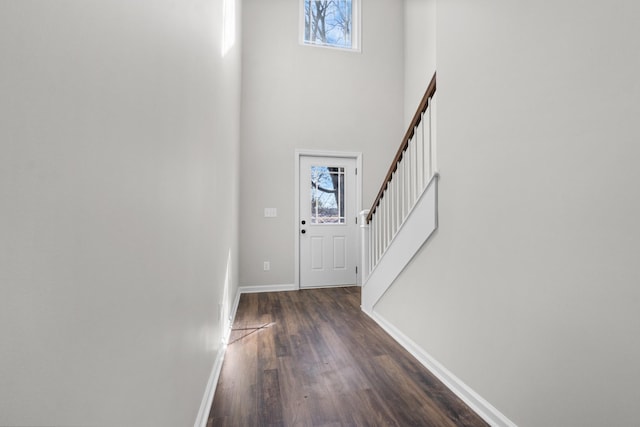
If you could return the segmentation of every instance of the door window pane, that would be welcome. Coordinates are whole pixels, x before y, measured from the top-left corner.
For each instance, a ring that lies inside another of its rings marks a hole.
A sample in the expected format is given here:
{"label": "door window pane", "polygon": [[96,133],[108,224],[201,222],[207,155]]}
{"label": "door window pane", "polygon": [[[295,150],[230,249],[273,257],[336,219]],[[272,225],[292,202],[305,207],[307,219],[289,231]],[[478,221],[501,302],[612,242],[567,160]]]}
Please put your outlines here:
{"label": "door window pane", "polygon": [[344,190],[345,167],[311,166],[311,224],[345,224],[344,196]]}

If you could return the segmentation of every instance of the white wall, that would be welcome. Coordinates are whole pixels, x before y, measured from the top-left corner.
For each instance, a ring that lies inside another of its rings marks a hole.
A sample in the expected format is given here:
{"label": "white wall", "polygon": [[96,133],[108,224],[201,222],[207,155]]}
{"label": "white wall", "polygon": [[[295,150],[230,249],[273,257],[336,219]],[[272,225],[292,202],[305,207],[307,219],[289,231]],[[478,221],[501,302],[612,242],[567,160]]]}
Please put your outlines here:
{"label": "white wall", "polygon": [[239,131],[239,52],[237,46],[222,60],[220,53],[222,1],[59,1],[4,0],[0,4],[0,315],[0,425],[86,425],[185,426],[194,422],[220,342],[223,325],[218,316],[218,303],[223,302],[228,265],[230,295],[237,285],[237,174]]}
{"label": "white wall", "polygon": [[[296,148],[307,149],[363,152],[364,204],[371,204],[403,135],[403,58],[402,41],[403,3],[399,0],[367,0],[362,2],[362,53],[356,53],[298,45],[299,0],[247,0],[244,5],[243,90],[242,115],[240,244],[241,248],[240,284],[245,285],[294,284],[294,153]],[[278,208],[278,218],[263,218],[264,207]],[[271,271],[263,272],[263,261],[271,261]]]}
{"label": "white wall", "polygon": [[567,426],[636,425],[640,412],[636,401],[640,354],[640,268],[637,259],[640,236],[640,173],[639,116],[640,30],[636,22],[640,5],[630,0],[607,3],[577,1],[531,2],[454,0],[438,3],[437,20],[439,195],[440,228],[375,309],[519,426]]}
{"label": "white wall", "polygon": [[436,70],[436,0],[404,0],[404,38],[403,42],[404,52],[404,127],[408,127],[427,88]]}

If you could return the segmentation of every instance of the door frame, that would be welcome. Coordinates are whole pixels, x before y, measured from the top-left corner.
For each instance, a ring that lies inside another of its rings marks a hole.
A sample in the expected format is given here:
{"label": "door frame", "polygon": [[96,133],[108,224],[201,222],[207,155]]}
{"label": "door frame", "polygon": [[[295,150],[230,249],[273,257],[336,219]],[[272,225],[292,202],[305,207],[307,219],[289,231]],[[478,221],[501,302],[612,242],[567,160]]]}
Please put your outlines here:
{"label": "door frame", "polygon": [[[362,209],[362,152],[348,152],[296,149],[295,156],[294,199],[295,203],[294,208],[294,242],[295,246],[294,255],[295,289],[300,289],[300,230],[299,226],[300,222],[300,161],[301,157],[324,157],[351,158],[356,160],[356,166],[357,170],[356,177],[356,218]],[[358,236],[356,240],[358,262],[361,258],[361,240]],[[358,264],[358,272],[356,276],[356,284],[361,286],[361,276],[362,268]]]}

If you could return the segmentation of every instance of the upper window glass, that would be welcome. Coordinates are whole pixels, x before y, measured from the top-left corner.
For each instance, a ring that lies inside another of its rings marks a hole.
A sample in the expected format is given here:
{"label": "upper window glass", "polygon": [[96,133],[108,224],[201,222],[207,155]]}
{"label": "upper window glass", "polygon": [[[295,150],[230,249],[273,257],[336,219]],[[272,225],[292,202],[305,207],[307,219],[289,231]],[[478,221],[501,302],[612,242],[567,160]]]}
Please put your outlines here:
{"label": "upper window glass", "polygon": [[305,44],[359,51],[359,13],[358,0],[302,0],[301,15],[301,42]]}

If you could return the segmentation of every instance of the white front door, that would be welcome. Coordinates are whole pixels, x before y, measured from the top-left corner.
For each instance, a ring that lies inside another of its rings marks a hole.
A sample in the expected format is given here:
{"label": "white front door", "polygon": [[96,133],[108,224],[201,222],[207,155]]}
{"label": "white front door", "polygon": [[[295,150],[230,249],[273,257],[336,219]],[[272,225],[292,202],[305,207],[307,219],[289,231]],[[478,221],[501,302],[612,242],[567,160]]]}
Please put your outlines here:
{"label": "white front door", "polygon": [[356,158],[300,156],[299,179],[299,213],[300,287],[310,287],[344,285],[353,285],[357,284],[358,228],[356,221],[357,214],[356,163]]}

